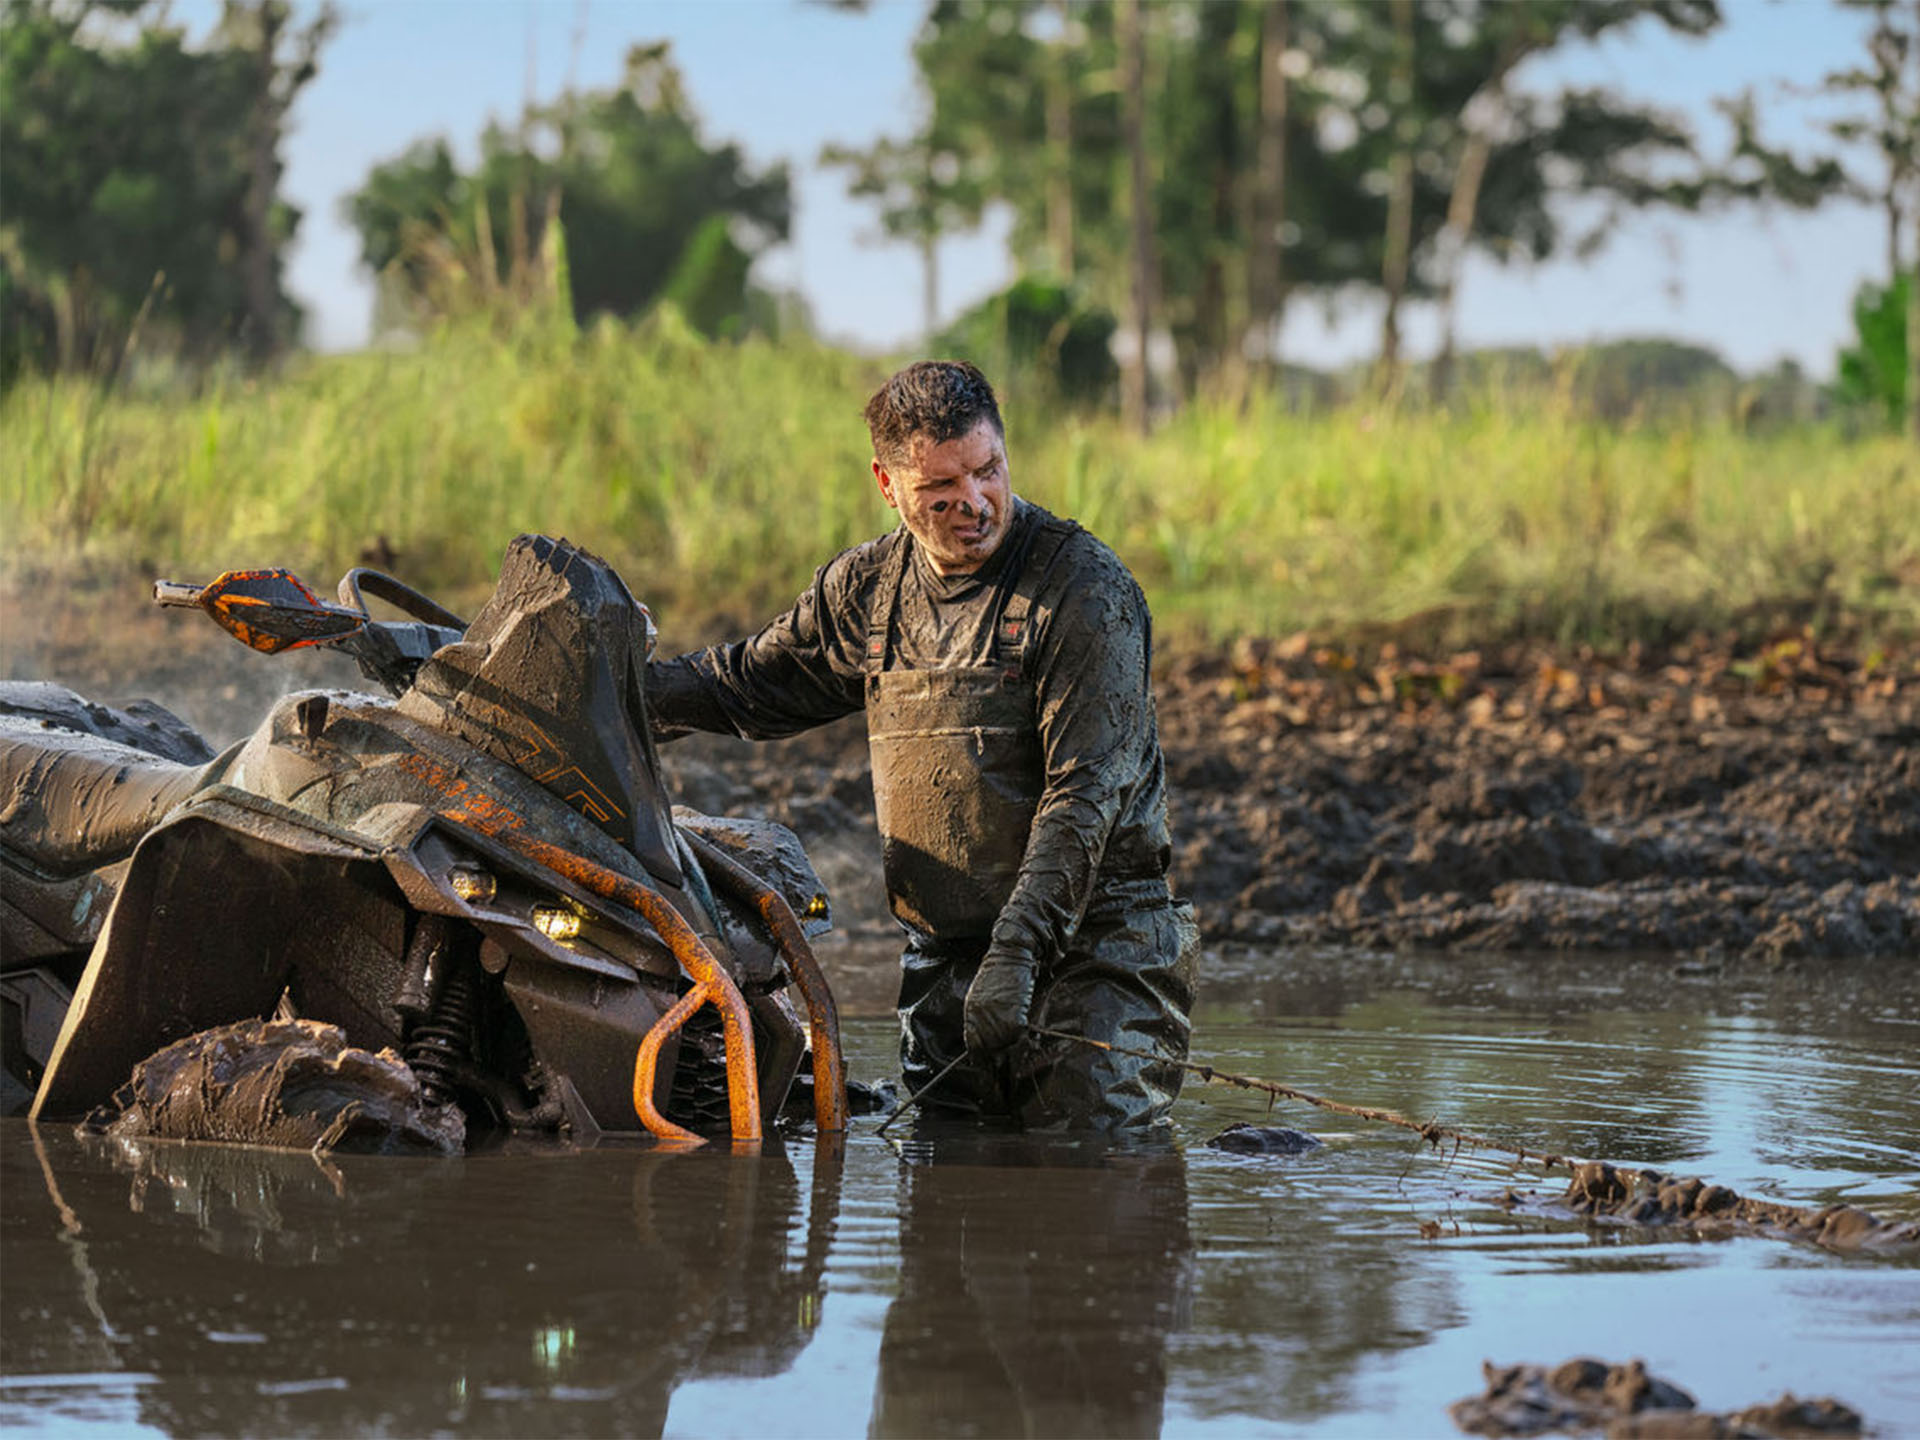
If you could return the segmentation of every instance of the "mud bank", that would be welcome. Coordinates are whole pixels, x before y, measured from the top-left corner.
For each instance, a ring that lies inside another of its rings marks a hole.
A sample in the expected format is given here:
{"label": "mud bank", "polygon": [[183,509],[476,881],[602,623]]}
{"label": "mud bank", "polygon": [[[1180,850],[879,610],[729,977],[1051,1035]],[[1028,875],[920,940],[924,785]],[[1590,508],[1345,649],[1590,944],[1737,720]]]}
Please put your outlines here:
{"label": "mud bank", "polygon": [[[1156,690],[1169,772],[1177,886],[1197,900],[1208,939],[1392,949],[1650,951],[1716,960],[1920,956],[1920,647],[1824,649],[1803,632],[1756,646],[1702,640],[1610,658],[1531,646],[1420,657],[1292,637],[1173,657],[1158,668]],[[57,680],[100,700],[159,699],[221,744],[251,730],[273,697],[295,688],[367,685],[340,656],[253,656],[212,629],[142,608],[132,596],[123,628],[107,636],[69,611],[43,625],[9,624],[0,653],[7,678]],[[890,942],[863,729],[858,717],[769,746],[693,735],[662,752],[676,799],[710,813],[770,816],[796,829],[832,892],[841,932]]]}
{"label": "mud bank", "polygon": [[[1208,938],[1403,949],[1660,951],[1704,958],[1920,957],[1920,653],[1825,653],[1803,634],[1744,651],[1705,642],[1611,659],[1522,648],[1421,659],[1317,645],[1302,637],[1175,659],[1156,680],[1170,777],[1177,885],[1197,900]],[[699,808],[764,807],[798,831],[841,887],[843,915],[881,916],[864,751],[857,721],[765,748],[698,736],[667,751],[685,790]]]}

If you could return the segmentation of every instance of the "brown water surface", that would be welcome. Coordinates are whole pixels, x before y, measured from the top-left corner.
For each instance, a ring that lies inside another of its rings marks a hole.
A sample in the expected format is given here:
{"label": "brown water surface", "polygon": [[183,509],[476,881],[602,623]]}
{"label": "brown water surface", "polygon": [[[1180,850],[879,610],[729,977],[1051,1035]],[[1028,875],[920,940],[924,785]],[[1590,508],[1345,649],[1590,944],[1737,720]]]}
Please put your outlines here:
{"label": "brown water surface", "polygon": [[[920,1127],[880,1138],[871,1119],[837,1147],[798,1134],[756,1156],[640,1151],[490,1153],[455,1161],[337,1158],[177,1144],[117,1145],[12,1121],[0,1126],[0,1425],[67,1432],[802,1435],[1449,1434],[1445,1403],[1480,1388],[1480,1363],[1640,1357],[1712,1408],[1731,1409],[1791,1391],[1842,1397],[1887,1435],[1920,1431],[1920,1254],[1839,1255],[1768,1239],[1585,1225],[1487,1204],[1509,1184],[1555,1192],[1561,1181],[1481,1154],[1434,1155],[1404,1133],[1195,1085],[1164,1140],[1124,1147]],[[1703,1175],[1739,1190],[1810,1205],[1845,1199],[1892,1218],[1920,1219],[1920,970],[1886,963],[1722,975],[1669,960],[1385,959],[1330,952],[1212,956],[1195,1055],[1215,1065],[1559,1150]],[[1200,1144],[1235,1119],[1299,1126],[1328,1142],[1299,1158],[1240,1158]],[[876,1015],[848,1022],[852,1073],[889,1075],[893,1022]]]}

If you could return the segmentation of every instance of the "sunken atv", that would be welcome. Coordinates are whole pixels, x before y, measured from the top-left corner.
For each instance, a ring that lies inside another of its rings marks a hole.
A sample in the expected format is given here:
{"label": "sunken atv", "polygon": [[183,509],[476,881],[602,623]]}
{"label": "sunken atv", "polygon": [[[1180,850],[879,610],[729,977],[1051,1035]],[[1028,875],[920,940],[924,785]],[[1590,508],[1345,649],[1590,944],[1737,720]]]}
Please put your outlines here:
{"label": "sunken atv", "polygon": [[[844,1129],[846,1094],[833,1001],[808,941],[829,926],[827,899],[795,836],[776,824],[710,818],[670,807],[647,724],[644,685],[653,622],[610,566],[564,541],[523,535],[508,548],[498,587],[471,626],[389,575],[356,569],[327,603],[285,570],[230,572],[206,587],[156,584],[160,604],[197,607],[257,651],[337,646],[395,698],[316,690],[282,699],[252,736],[216,757],[192,731],[156,705],[109,711],[53,685],[0,686],[0,1016],[8,1109],[48,1118],[82,1116],[170,1057],[194,1048],[203,1086],[232,1070],[234,1046],[296,1016],[309,1036],[343,1035],[348,1055],[394,1069],[428,1112],[458,1116],[455,1135],[505,1131],[642,1132],[681,1142],[715,1134],[756,1141],[787,1099],[807,1059],[818,1127]],[[369,596],[410,618],[372,619]]]}

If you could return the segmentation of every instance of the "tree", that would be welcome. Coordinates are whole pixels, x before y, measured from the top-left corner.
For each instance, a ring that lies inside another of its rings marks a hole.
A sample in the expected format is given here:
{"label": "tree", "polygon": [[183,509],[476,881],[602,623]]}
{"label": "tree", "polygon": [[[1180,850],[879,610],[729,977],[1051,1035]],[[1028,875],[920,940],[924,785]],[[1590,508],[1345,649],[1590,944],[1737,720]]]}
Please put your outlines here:
{"label": "tree", "polygon": [[1130,278],[1129,315],[1134,340],[1123,376],[1123,411],[1132,425],[1144,434],[1149,426],[1149,379],[1154,297],[1154,203],[1145,130],[1146,118],[1145,39],[1140,0],[1120,0],[1120,43],[1123,74],[1123,124],[1128,165],[1129,267]]}
{"label": "tree", "polygon": [[373,170],[343,208],[360,236],[363,263],[384,277],[388,300],[416,316],[433,316],[469,299],[529,301],[553,280],[537,259],[555,217],[563,223],[572,310],[577,317],[638,315],[672,284],[700,297],[699,312],[722,329],[750,308],[746,270],[755,254],[788,234],[791,195],[785,166],[751,171],[737,145],[707,145],[666,44],[632,47],[620,86],[533,108],[513,131],[491,124],[481,138],[479,165],[469,174],[459,170],[444,139],[421,142]]}
{"label": "tree", "polygon": [[305,26],[293,25],[289,0],[225,0],[217,34],[236,54],[245,56],[252,90],[246,137],[247,188],[244,201],[245,231],[243,269],[248,348],[257,361],[277,353],[286,342],[278,273],[279,256],[290,236],[279,233],[276,226],[288,213],[275,205],[282,169],[278,151],[287,114],[300,89],[317,73],[318,53],[337,25],[337,11],[326,3]]}
{"label": "tree", "polygon": [[[1868,37],[1868,63],[1829,74],[1821,87],[1828,93],[1866,100],[1865,112],[1857,110],[1831,123],[1830,132],[1846,144],[1865,144],[1876,152],[1883,170],[1877,187],[1854,177],[1854,187],[1876,195],[1886,216],[1888,293],[1901,289],[1903,235],[1910,224],[1914,235],[1914,272],[1920,275],[1920,0],[1842,0],[1848,8],[1868,10],[1874,19]],[[1906,428],[1915,445],[1920,445],[1920,384],[1912,379],[1920,354],[1920,280],[1906,282],[1907,308],[1905,319]]]}
{"label": "tree", "polygon": [[1882,165],[1878,184],[1854,175],[1853,182],[1861,192],[1875,195],[1886,217],[1887,276],[1890,283],[1905,270],[1902,256],[1907,216],[1920,217],[1920,4],[1913,0],[1843,0],[1844,8],[1867,11],[1872,17],[1865,64],[1829,73],[1819,88],[1824,93],[1866,103],[1829,122],[1829,133],[1848,146],[1867,148]]}
{"label": "tree", "polygon": [[1398,365],[1398,308],[1417,271],[1441,307],[1442,343],[1434,383],[1444,389],[1452,358],[1459,278],[1467,251],[1477,245],[1503,260],[1519,253],[1542,259],[1564,243],[1563,199],[1578,195],[1604,199],[1606,217],[1576,240],[1583,252],[1598,246],[1625,207],[1700,204],[1704,184],[1696,174],[1672,175],[1673,163],[1696,159],[1693,137],[1677,120],[1602,90],[1571,90],[1539,96],[1514,87],[1515,75],[1531,57],[1648,19],[1696,36],[1719,25],[1718,0],[1515,0],[1497,5],[1468,0],[1394,0],[1391,84],[1385,98],[1393,132],[1381,363],[1390,374]]}
{"label": "tree", "polygon": [[1287,217],[1286,198],[1287,134],[1292,55],[1289,38],[1289,0],[1267,0],[1260,11],[1260,52],[1257,88],[1258,110],[1255,146],[1256,164],[1248,201],[1250,238],[1246,253],[1247,332],[1242,349],[1253,348],[1257,377],[1270,382],[1277,357],[1278,325],[1286,287],[1281,241]]}
{"label": "tree", "polygon": [[[1294,295],[1387,290],[1396,350],[1400,304],[1457,291],[1459,258],[1469,247],[1539,258],[1606,228],[1569,226],[1563,196],[1602,194],[1611,209],[1695,194],[1659,179],[1667,158],[1692,156],[1692,138],[1678,122],[1598,91],[1538,97],[1509,91],[1513,70],[1543,48],[1644,17],[1695,31],[1718,20],[1711,0],[1397,0],[1389,6],[1342,0],[1302,7],[1283,0],[1171,0],[1148,7],[1140,52],[1147,85],[1138,133],[1150,159],[1143,191],[1151,196],[1153,329],[1172,338],[1183,389],[1246,357],[1271,365],[1279,322]],[[1081,0],[934,0],[915,49],[930,105],[920,138],[937,139],[966,198],[951,224],[998,200],[1012,208],[1011,248],[1022,273],[1070,274],[1090,301],[1137,313],[1129,65],[1121,40],[1131,9]]]}
{"label": "tree", "polygon": [[1864,284],[1856,295],[1853,308],[1855,340],[1839,357],[1837,390],[1842,399],[1880,415],[1888,425],[1897,427],[1909,418],[1913,391],[1920,388],[1913,383],[1915,353],[1908,322],[1915,281],[1911,272],[1889,285]]}
{"label": "tree", "polygon": [[138,331],[146,344],[169,343],[191,358],[205,358],[241,339],[263,354],[297,332],[298,310],[281,289],[280,258],[297,227],[299,214],[278,197],[277,142],[285,107],[310,76],[325,30],[324,18],[296,36],[291,63],[277,46],[241,45],[234,34],[253,9],[231,4],[209,40],[196,47],[148,0],[25,0],[12,6],[0,31],[0,155],[4,155],[6,203],[0,238],[0,374],[26,364],[113,371]]}
{"label": "tree", "polygon": [[951,230],[973,226],[979,219],[978,193],[962,181],[957,155],[936,135],[925,129],[906,141],[883,139],[865,152],[833,145],[823,149],[821,163],[851,170],[847,191],[853,196],[873,200],[880,206],[880,231],[885,238],[911,243],[920,255],[922,267],[922,335],[930,338],[938,327],[940,302],[938,240]]}

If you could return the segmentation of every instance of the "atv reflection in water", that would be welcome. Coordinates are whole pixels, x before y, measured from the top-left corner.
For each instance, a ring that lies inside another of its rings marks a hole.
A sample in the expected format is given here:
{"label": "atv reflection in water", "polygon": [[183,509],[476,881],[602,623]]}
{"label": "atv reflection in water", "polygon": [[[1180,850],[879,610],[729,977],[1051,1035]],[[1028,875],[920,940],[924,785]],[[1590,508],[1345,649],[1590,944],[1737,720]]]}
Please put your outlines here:
{"label": "atv reflection in water", "polygon": [[390,1161],[350,1156],[322,1166],[303,1153],[162,1141],[107,1141],[9,1123],[1,1133],[10,1211],[64,1216],[79,1243],[22,1248],[9,1255],[7,1293],[40,1309],[33,1324],[9,1310],[6,1370],[14,1403],[54,1359],[128,1382],[139,1422],[168,1435],[437,1434],[454,1427],[484,1434],[660,1435],[675,1389],[698,1375],[774,1375],[789,1369],[819,1323],[842,1183],[832,1139],[814,1150],[809,1189],[777,1142],[753,1156],[616,1147],[559,1155],[550,1147],[465,1160]]}
{"label": "atv reflection in water", "polygon": [[[565,542],[525,535],[509,546],[497,589],[470,626],[392,578],[355,570],[330,604],[283,571],[232,572],[206,587],[156,586],[162,603],[195,605],[249,645],[269,653],[324,644],[347,651],[396,698],[314,691],[281,700],[253,735],[215,758],[183,724],[153,705],[112,712],[51,685],[0,688],[0,1001],[10,1110],[30,1099],[35,1117],[79,1116],[108,1101],[149,1054],[207,1029],[280,1012],[337,1026],[346,1046],[397,1052],[426,1106],[457,1105],[471,1131],[648,1132],[678,1141],[716,1133],[757,1142],[811,1050],[816,1123],[843,1129],[846,1103],[834,1006],[807,942],[830,924],[827,899],[796,838],[779,825],[713,819],[670,807],[645,718],[644,678],[653,622],[609,566]],[[366,595],[405,610],[406,622],[372,621]]]}

